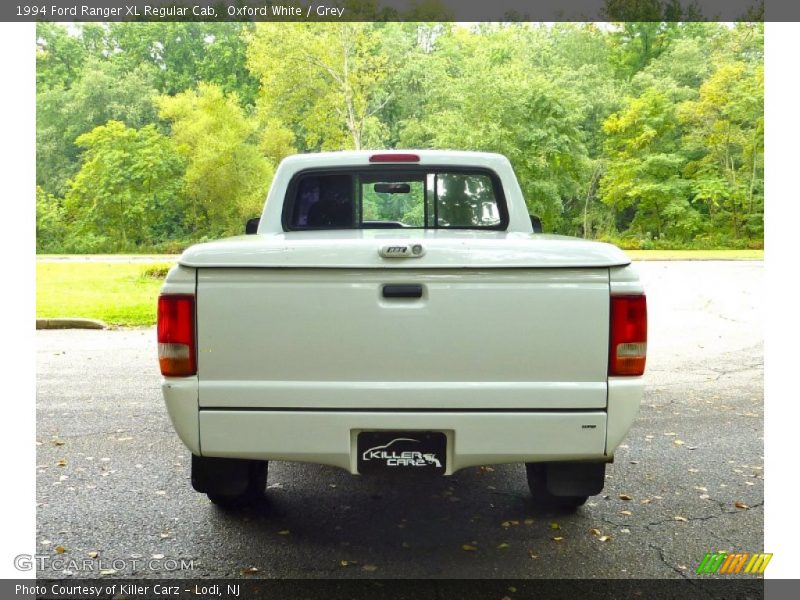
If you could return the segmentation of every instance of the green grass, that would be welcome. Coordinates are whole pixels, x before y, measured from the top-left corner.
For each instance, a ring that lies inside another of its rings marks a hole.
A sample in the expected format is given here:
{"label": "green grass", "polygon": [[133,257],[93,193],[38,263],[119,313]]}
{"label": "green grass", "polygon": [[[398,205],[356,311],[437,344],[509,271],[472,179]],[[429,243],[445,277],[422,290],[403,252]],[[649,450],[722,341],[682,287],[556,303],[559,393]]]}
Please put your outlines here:
{"label": "green grass", "polygon": [[626,250],[625,252],[631,259],[636,261],[657,260],[764,260],[764,250],[757,250],[743,249],[741,250]]}
{"label": "green grass", "polygon": [[143,326],[155,324],[156,312],[156,301],[167,265],[162,263],[115,263],[95,262],[87,263],[65,262],[37,262],[37,281],[36,312],[38,318],[81,317],[101,320],[110,325],[127,326]]}

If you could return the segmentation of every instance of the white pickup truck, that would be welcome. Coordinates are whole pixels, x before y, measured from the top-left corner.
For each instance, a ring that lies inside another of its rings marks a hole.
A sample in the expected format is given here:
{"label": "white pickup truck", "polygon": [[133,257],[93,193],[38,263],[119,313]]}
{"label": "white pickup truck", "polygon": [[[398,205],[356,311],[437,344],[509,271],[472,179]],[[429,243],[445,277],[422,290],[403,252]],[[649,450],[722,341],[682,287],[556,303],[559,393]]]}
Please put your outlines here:
{"label": "white pickup truck", "polygon": [[643,391],[647,331],[645,294],[627,255],[612,245],[541,233],[538,219],[530,216],[509,160],[498,154],[444,151],[361,151],[299,155],[286,158],[277,169],[261,218],[247,223],[248,235],[190,246],[168,274],[158,301],[158,349],[166,406],[177,433],[192,454],[192,486],[220,505],[247,502],[263,494],[269,460],[305,461],[336,466],[355,474],[409,472],[449,475],[469,466],[524,462],[532,495],[537,506],[575,508],[603,489],[605,468],[636,417]]}

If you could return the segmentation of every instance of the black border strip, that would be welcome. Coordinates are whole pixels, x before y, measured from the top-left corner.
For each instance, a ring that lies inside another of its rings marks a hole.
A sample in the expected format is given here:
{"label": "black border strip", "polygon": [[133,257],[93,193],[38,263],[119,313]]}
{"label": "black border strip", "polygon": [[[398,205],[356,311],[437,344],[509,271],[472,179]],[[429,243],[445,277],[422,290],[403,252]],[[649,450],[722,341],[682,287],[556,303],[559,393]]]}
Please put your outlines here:
{"label": "black border strip", "polygon": [[13,22],[50,21],[76,22],[119,21],[279,21],[310,22],[397,21],[420,22],[442,21],[465,22],[488,21],[651,21],[800,21],[800,4],[792,0],[497,0],[490,2],[483,0],[375,0],[371,3],[360,0],[170,0],[52,0],[45,2],[30,0],[0,3],[0,20]]}
{"label": "black border strip", "polygon": [[[638,598],[650,600],[697,598],[727,600],[764,599],[766,589],[772,598],[796,598],[800,592],[799,580],[766,580],[750,576],[702,577],[688,573],[687,578],[665,579],[516,579],[429,579],[263,579],[247,578],[203,579],[115,579],[103,578],[85,579],[75,578],[67,579],[3,580],[0,584],[0,596],[4,599],[37,597],[46,599],[123,598],[130,600],[165,599],[181,600],[214,597],[194,593],[195,586],[208,587],[218,584],[223,592],[217,598],[224,600],[236,598],[256,599],[301,598],[308,600],[332,600],[359,599],[382,600],[392,598],[481,600],[507,597],[516,600],[534,598],[538,600],[565,599],[596,600]],[[146,593],[105,594],[96,595],[54,594],[49,591],[60,585],[67,587],[94,586],[107,590],[113,586],[146,586]],[[43,587],[45,594],[15,594],[15,584]],[[179,588],[176,595],[159,595],[152,593],[156,584]],[[238,596],[226,592],[228,585],[240,586]],[[555,564],[552,572],[557,573],[558,568]]]}

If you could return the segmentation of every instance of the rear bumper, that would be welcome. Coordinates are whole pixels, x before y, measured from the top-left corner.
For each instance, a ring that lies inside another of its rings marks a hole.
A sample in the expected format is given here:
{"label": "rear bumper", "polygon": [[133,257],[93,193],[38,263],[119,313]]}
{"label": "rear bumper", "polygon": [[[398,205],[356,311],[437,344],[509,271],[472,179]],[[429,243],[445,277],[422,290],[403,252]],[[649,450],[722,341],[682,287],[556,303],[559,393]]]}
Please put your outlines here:
{"label": "rear bumper", "polygon": [[202,410],[200,414],[200,434],[202,454],[208,456],[301,461],[332,465],[356,473],[356,436],[360,430],[427,430],[444,431],[448,439],[446,475],[472,465],[543,460],[578,460],[604,457],[606,416],[604,412],[537,413],[406,412],[398,413],[364,412],[296,411]]}
{"label": "rear bumper", "polygon": [[513,410],[491,411],[425,410],[392,411],[382,410],[257,409],[199,408],[197,401],[197,382],[195,378],[165,380],[162,387],[171,419],[181,439],[194,454],[217,457],[299,461],[332,465],[356,473],[356,439],[358,432],[366,430],[433,430],[446,432],[448,442],[446,475],[470,466],[506,463],[593,460],[611,460],[614,450],[628,431],[638,412],[643,386],[641,378],[610,379],[607,410]]}

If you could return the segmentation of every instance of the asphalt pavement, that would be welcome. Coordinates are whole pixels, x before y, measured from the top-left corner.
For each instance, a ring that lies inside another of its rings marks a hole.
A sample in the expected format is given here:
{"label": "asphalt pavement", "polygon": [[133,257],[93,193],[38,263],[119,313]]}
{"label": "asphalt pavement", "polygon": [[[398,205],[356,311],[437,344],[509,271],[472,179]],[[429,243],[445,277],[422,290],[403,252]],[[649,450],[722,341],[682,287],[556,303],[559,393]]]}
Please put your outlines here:
{"label": "asphalt pavement", "polygon": [[466,469],[447,479],[413,481],[353,476],[331,467],[273,461],[264,500],[253,507],[225,512],[190,488],[189,455],[172,430],[161,399],[154,330],[37,330],[37,525],[38,575],[44,577],[135,576],[139,577],[430,578],[673,578],[690,577],[707,551],[763,551],[763,383],[762,286],[763,262],[646,262],[636,264],[647,288],[650,320],[647,389],[638,420],[607,470],[606,489],[574,514],[538,513],[530,507],[523,466],[511,465]]}

